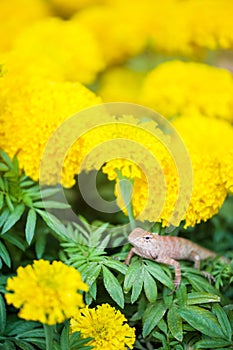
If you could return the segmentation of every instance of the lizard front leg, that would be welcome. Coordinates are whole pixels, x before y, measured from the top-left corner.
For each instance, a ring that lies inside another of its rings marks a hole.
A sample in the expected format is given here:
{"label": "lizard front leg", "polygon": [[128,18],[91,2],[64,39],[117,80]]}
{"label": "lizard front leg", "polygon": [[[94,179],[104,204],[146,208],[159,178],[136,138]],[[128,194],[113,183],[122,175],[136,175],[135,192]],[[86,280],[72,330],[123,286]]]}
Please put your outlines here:
{"label": "lizard front leg", "polygon": [[155,259],[156,262],[164,263],[164,264],[173,266],[175,270],[175,278],[174,283],[175,289],[176,291],[179,287],[181,282],[181,271],[179,262],[169,257],[164,256],[160,256]]}
{"label": "lizard front leg", "polygon": [[136,251],[134,247],[132,248],[131,249],[128,254],[124,262],[127,266],[128,266],[133,255],[136,254]]}

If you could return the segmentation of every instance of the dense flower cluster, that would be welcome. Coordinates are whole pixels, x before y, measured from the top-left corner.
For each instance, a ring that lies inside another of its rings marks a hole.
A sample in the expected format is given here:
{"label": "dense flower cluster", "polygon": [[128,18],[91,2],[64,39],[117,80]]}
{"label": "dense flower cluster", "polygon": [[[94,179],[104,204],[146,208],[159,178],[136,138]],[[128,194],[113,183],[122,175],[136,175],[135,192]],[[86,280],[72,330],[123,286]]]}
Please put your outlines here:
{"label": "dense flower cluster", "polygon": [[191,115],[198,112],[206,116],[222,118],[233,122],[233,76],[229,71],[210,66],[202,63],[184,62],[175,60],[166,62],[160,65],[149,72],[143,82],[140,98],[141,103],[153,108],[165,116],[170,117],[185,114]]}
{"label": "dense flower cluster", "polygon": [[40,260],[34,261],[33,265],[28,265],[25,267],[19,267],[17,270],[17,276],[8,279],[6,290],[13,292],[5,295],[6,300],[8,304],[13,304],[15,307],[20,309],[19,316],[27,320],[39,321],[50,325],[62,322],[73,315],[76,311],[78,307],[83,307],[84,305],[82,296],[78,291],[88,291],[88,286],[82,281],[80,273],[74,268],[66,265],[59,261],[53,261],[51,265],[49,261]]}
{"label": "dense flower cluster", "polygon": [[[6,75],[0,81],[0,118],[2,127],[1,130],[0,147],[4,149],[11,157],[17,154],[21,168],[34,180],[39,180],[39,170],[44,148],[50,137],[62,122],[73,114],[87,107],[102,102],[97,96],[78,82],[51,82],[36,78],[29,81],[22,76],[15,82],[14,77]],[[71,151],[69,156],[66,160],[66,167],[63,171],[63,184],[70,188],[74,183],[73,177],[76,173],[78,163],[80,158],[78,147],[73,147],[73,151]],[[56,169],[48,169],[47,183],[52,184],[56,183]],[[59,158],[60,152],[62,152],[62,144],[58,148],[58,143],[54,144],[53,158]]]}
{"label": "dense flower cluster", "polygon": [[126,322],[128,321],[123,314],[118,310],[108,304],[97,305],[96,309],[87,307],[79,310],[77,312],[71,319],[71,328],[72,332],[81,331],[82,337],[92,337],[93,339],[87,344],[93,346],[97,350],[124,350],[127,348],[132,349],[135,341],[135,329],[130,327]]}

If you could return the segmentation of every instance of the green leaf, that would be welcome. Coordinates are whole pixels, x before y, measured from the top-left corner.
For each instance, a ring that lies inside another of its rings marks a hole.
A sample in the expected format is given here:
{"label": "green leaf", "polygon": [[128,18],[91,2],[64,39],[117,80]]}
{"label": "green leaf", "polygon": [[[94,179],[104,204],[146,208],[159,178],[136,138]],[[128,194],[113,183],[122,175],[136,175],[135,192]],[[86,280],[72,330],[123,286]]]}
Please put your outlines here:
{"label": "green leaf", "polygon": [[2,234],[4,234],[6,232],[15,225],[16,222],[19,221],[19,220],[24,212],[25,208],[25,206],[22,202],[15,207],[13,212],[10,214],[5,223],[2,230]]}
{"label": "green leaf", "polygon": [[192,305],[199,304],[216,302],[220,302],[220,297],[217,295],[206,292],[192,292],[187,295],[187,305]]}
{"label": "green leaf", "polygon": [[11,261],[10,256],[4,244],[0,241],[0,256],[1,258],[5,263],[9,268],[11,265]]}
{"label": "green leaf", "polygon": [[136,282],[134,283],[132,287],[131,301],[132,305],[139,297],[142,290],[143,285],[144,281],[144,268],[142,268],[140,272],[138,274]]}
{"label": "green leaf", "polygon": [[11,235],[12,234],[6,233],[1,237],[5,240],[19,248],[20,250],[25,251],[25,241],[19,237]]}
{"label": "green leaf", "polygon": [[124,307],[124,297],[122,289],[120,284],[116,277],[112,274],[112,272],[108,270],[105,266],[102,266],[103,277],[104,285],[106,289],[114,301],[122,308]]}
{"label": "green leaf", "polygon": [[61,189],[56,187],[51,187],[53,188],[46,188],[41,190],[33,195],[33,198],[34,200],[37,199],[50,197],[56,194],[61,191]]}
{"label": "green leaf", "polygon": [[30,209],[28,212],[25,231],[26,240],[28,244],[29,246],[33,238],[35,233],[35,229],[37,217],[36,213],[34,209]]}
{"label": "green leaf", "polygon": [[38,209],[36,209],[36,211],[42,218],[47,225],[49,227],[57,234],[63,238],[64,239],[66,239],[66,229],[65,227],[59,219],[55,216],[54,215],[42,210]]}
{"label": "green leaf", "polygon": [[41,257],[42,257],[45,250],[46,244],[46,234],[44,233],[40,233],[36,236],[35,245],[35,250],[37,259],[41,259]]}
{"label": "green leaf", "polygon": [[133,259],[130,264],[127,272],[126,273],[124,281],[124,290],[126,293],[130,290],[137,279],[138,275],[139,274],[141,273],[142,265],[139,259],[137,258],[138,259]]}
{"label": "green leaf", "polygon": [[0,216],[0,227],[2,227],[6,221],[9,215],[10,215],[10,211],[9,208],[5,208]]}
{"label": "green leaf", "polygon": [[66,209],[70,208],[70,205],[67,203],[60,202],[54,201],[37,201],[39,202],[34,202],[33,205],[35,208],[39,208],[56,209]]}
{"label": "green leaf", "polygon": [[180,315],[177,310],[177,308],[176,306],[172,306],[167,315],[168,326],[170,331],[174,338],[181,342],[183,338],[183,334],[182,319]]}
{"label": "green leaf", "polygon": [[151,275],[152,275],[165,286],[172,290],[174,289],[174,284],[170,277],[167,276],[163,269],[158,263],[147,260],[146,259],[145,264],[146,268]]}
{"label": "green leaf", "polygon": [[206,339],[198,341],[195,345],[195,349],[216,349],[220,350],[220,349],[225,347],[232,346],[233,344],[231,341],[229,341],[221,339],[213,339],[209,338],[211,339]]}
{"label": "green leaf", "polygon": [[0,295],[0,335],[4,334],[5,329],[6,325],[6,309],[4,300],[1,294]]}
{"label": "green leaf", "polygon": [[4,195],[1,191],[0,193],[0,210],[1,210],[4,204]]}
{"label": "green leaf", "polygon": [[149,335],[151,331],[155,328],[159,321],[161,320],[165,313],[167,309],[162,301],[155,304],[151,304],[146,310],[143,317],[142,322],[143,320],[143,337],[145,337]]}
{"label": "green leaf", "polygon": [[80,350],[85,349],[83,350],[93,349],[93,347],[91,346],[84,346],[93,338],[86,338],[82,339],[81,336],[80,332],[75,332],[71,334],[70,339],[70,349],[73,350]]}
{"label": "green leaf", "polygon": [[213,314],[213,313],[203,308],[196,306],[188,306],[177,310],[179,313],[184,320],[194,328],[206,335],[212,337],[221,338],[225,338],[225,336],[219,324],[217,319]]}
{"label": "green leaf", "polygon": [[231,340],[232,334],[232,330],[231,325],[226,313],[222,307],[218,304],[214,304],[212,308],[213,313],[215,314],[221,327],[223,332],[228,340]]}
{"label": "green leaf", "polygon": [[8,166],[9,167],[11,168],[12,166],[12,162],[9,156],[2,150],[0,150],[0,155],[3,160]]}
{"label": "green leaf", "polygon": [[0,171],[4,171],[2,172],[7,171],[9,170],[9,167],[5,164],[1,162],[0,163]]}
{"label": "green leaf", "polygon": [[154,279],[150,274],[149,272],[145,270],[144,273],[144,288],[145,294],[147,298],[150,303],[154,303],[156,301],[157,297],[157,285]]}
{"label": "green leaf", "polygon": [[13,342],[7,340],[6,339],[2,345],[0,343],[0,350],[16,350],[16,348],[14,344],[13,343]]}
{"label": "green leaf", "polygon": [[191,274],[187,274],[189,273],[185,274],[189,282],[192,286],[194,290],[201,292],[208,292],[214,294],[218,294],[216,289],[212,286],[204,276],[205,275]]}
{"label": "green leaf", "polygon": [[9,194],[8,193],[5,195],[6,203],[10,211],[13,212],[14,210],[14,205],[13,205]]}
{"label": "green leaf", "polygon": [[67,322],[64,327],[61,334],[60,340],[61,350],[66,350],[70,348],[69,343],[69,333],[70,331],[69,322]]}
{"label": "green leaf", "polygon": [[23,340],[15,339],[14,341],[16,345],[17,345],[19,349],[26,350],[35,350],[34,347],[35,346],[33,346],[27,342],[26,342]]}
{"label": "green leaf", "polygon": [[113,259],[109,257],[104,263],[104,265],[111,269],[113,269],[123,274],[124,276],[127,273],[128,269],[128,267],[123,263]]}

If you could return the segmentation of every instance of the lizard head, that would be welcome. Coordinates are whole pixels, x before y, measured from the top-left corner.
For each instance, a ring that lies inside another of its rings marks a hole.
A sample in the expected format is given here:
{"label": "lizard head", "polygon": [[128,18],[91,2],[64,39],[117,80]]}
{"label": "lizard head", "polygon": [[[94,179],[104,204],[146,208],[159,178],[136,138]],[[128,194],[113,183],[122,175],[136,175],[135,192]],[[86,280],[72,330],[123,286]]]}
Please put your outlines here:
{"label": "lizard head", "polygon": [[128,239],[131,244],[136,247],[149,247],[153,246],[153,243],[156,233],[151,233],[141,228],[136,228],[129,234]]}

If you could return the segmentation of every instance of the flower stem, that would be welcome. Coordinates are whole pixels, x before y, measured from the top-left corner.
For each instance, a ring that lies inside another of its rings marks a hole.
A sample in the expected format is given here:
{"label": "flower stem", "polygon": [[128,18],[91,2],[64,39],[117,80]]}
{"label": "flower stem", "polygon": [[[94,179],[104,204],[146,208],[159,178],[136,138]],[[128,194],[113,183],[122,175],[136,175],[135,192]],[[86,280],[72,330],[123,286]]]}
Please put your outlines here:
{"label": "flower stem", "polygon": [[133,213],[131,202],[132,193],[133,185],[133,180],[131,180],[122,176],[121,172],[118,169],[117,171],[116,169],[119,180],[119,184],[121,192],[126,208],[129,219],[129,222],[132,230],[136,227],[134,218]]}
{"label": "flower stem", "polygon": [[50,326],[46,324],[43,324],[44,328],[46,344],[46,350],[52,350],[53,344],[54,327],[55,326]]}

